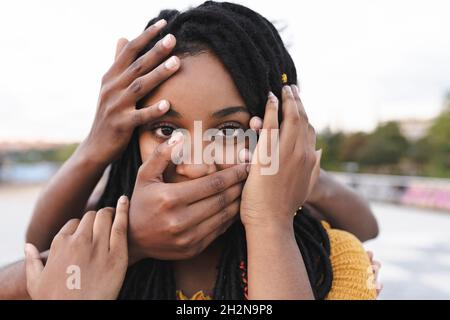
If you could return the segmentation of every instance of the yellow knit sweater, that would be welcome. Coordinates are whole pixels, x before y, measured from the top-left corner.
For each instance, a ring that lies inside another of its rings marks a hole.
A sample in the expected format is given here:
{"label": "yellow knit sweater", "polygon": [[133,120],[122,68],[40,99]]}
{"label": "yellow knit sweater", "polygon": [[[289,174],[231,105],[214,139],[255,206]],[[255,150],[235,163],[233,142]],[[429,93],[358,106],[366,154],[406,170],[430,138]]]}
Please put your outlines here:
{"label": "yellow knit sweater", "polygon": [[[330,257],[333,273],[332,287],[325,300],[361,300],[376,299],[377,295],[376,290],[373,284],[373,275],[370,261],[360,241],[353,235],[345,231],[332,229],[327,222],[322,222],[328,234],[330,241]],[[203,291],[199,291],[190,298],[184,295],[182,291],[178,289],[176,297],[180,300],[211,300],[210,296],[204,294]]]}

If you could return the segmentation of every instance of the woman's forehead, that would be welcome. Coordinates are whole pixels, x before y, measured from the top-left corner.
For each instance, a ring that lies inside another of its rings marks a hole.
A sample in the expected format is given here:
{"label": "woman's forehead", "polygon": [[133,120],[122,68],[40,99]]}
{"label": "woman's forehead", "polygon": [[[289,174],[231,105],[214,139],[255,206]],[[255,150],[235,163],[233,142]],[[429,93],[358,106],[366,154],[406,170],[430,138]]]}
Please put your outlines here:
{"label": "woman's forehead", "polygon": [[203,115],[211,115],[223,108],[233,106],[246,106],[231,76],[219,59],[213,54],[209,52],[205,52],[192,56],[187,56],[181,57],[181,67],[175,74],[161,84],[144,102],[145,106],[150,105],[162,99],[166,99],[170,101],[171,105],[181,114],[194,112],[193,109]]}

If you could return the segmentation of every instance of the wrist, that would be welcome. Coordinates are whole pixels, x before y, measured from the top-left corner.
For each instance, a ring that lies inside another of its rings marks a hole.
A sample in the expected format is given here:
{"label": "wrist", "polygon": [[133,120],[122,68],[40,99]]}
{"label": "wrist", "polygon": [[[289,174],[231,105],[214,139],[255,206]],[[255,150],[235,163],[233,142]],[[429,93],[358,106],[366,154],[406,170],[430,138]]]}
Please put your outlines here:
{"label": "wrist", "polygon": [[103,170],[110,164],[110,161],[100,156],[98,151],[88,139],[85,139],[79,146],[76,151],[74,155],[75,155],[78,163],[82,165]]}
{"label": "wrist", "polygon": [[293,231],[293,213],[291,217],[282,219],[278,217],[274,217],[273,219],[262,219],[255,221],[245,223],[244,226],[246,233],[270,234],[276,235],[279,234],[285,234]]}

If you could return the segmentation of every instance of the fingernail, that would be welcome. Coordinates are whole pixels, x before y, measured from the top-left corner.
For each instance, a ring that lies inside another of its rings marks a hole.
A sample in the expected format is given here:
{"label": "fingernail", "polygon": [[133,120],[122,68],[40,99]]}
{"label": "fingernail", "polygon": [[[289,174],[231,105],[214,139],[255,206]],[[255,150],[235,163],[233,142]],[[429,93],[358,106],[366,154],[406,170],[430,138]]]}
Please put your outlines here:
{"label": "fingernail", "polygon": [[246,148],[245,148],[241,150],[240,149],[238,156],[239,161],[242,163],[248,163],[251,157],[250,151]]}
{"label": "fingernail", "polygon": [[128,197],[126,195],[122,195],[119,199],[119,203],[123,205],[126,205],[128,201]]}
{"label": "fingernail", "polygon": [[165,26],[167,23],[168,22],[164,19],[162,19],[158,21],[153,25],[159,28]]}
{"label": "fingernail", "polygon": [[262,119],[257,116],[254,116],[250,121],[250,127],[254,130],[258,130],[262,128],[263,124]]}
{"label": "fingernail", "polygon": [[274,93],[270,91],[268,95],[268,98],[271,102],[276,103],[278,101],[277,97],[273,94]]}
{"label": "fingernail", "polygon": [[168,34],[163,38],[162,43],[164,47],[169,48],[171,47],[174,41],[172,40],[174,40],[174,36],[170,34]]}
{"label": "fingernail", "polygon": [[246,172],[249,173],[250,171],[250,166],[248,163],[246,166]]}
{"label": "fingernail", "polygon": [[160,111],[164,111],[164,112],[168,110],[169,108],[169,104],[167,100],[163,100],[158,103],[158,108]]}
{"label": "fingernail", "polygon": [[293,85],[293,87],[297,94],[298,93],[299,95],[299,89],[297,85]]}
{"label": "fingernail", "polygon": [[175,144],[179,142],[183,139],[183,135],[182,132],[177,131],[173,133],[171,137],[168,141],[168,144],[171,145]]}
{"label": "fingernail", "polygon": [[283,87],[283,89],[287,94],[292,95],[292,90],[290,86],[287,85]]}
{"label": "fingernail", "polygon": [[174,56],[170,58],[164,63],[166,64],[164,64],[167,69],[172,69],[176,67],[178,63],[177,58]]}

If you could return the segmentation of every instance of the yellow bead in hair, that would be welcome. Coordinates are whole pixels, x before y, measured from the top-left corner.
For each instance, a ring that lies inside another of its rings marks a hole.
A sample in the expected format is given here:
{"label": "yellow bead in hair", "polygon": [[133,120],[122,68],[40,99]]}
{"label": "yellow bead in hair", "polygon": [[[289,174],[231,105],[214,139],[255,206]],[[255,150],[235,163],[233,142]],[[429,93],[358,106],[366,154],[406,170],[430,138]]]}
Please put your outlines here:
{"label": "yellow bead in hair", "polygon": [[285,84],[288,82],[288,78],[286,73],[283,73],[281,77],[282,83]]}

